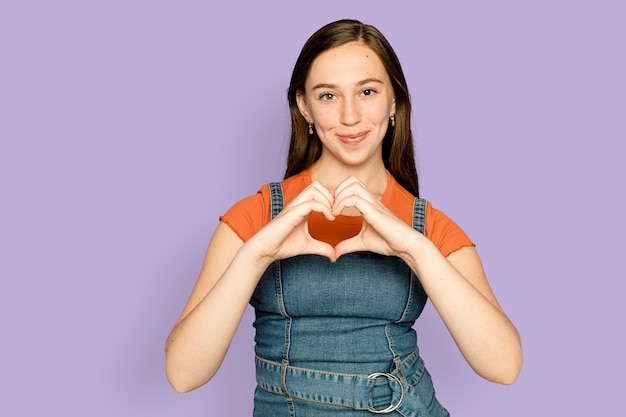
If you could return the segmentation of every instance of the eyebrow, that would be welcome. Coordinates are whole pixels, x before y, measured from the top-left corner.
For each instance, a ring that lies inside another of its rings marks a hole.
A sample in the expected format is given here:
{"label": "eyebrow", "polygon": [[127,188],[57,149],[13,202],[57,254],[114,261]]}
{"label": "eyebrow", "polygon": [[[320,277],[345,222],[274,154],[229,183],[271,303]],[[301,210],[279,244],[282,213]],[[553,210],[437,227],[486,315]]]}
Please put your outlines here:
{"label": "eyebrow", "polygon": [[[361,81],[357,82],[356,86],[361,86],[370,83],[383,83],[382,81],[376,78],[368,78]],[[321,83],[313,87],[312,90],[321,89],[333,89],[337,88],[337,85],[333,84]]]}

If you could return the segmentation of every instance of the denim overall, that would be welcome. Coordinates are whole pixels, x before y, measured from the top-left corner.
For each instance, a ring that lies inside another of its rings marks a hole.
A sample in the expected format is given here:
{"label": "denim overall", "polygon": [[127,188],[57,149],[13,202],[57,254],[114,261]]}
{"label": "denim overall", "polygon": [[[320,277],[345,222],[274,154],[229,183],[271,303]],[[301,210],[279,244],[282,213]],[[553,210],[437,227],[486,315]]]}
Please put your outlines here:
{"label": "denim overall", "polygon": [[[419,354],[416,334],[412,327],[425,305],[427,297],[418,279],[401,259],[367,252],[359,252],[342,256],[334,263],[319,255],[302,255],[274,262],[264,273],[251,299],[251,304],[255,309],[255,342],[257,387],[254,398],[254,417],[285,417],[372,416],[376,414],[410,417],[444,417],[450,415],[436,399],[431,379]],[[271,217],[275,217],[284,208],[281,183],[271,183]],[[424,234],[425,200],[415,199],[412,227]]]}

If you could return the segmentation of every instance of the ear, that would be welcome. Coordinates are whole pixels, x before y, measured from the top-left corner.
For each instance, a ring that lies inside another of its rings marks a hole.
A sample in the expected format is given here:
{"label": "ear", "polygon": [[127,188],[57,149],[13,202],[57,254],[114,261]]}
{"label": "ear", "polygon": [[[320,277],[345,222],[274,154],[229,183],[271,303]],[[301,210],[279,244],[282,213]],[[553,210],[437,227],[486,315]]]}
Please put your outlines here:
{"label": "ear", "polygon": [[394,97],[392,103],[390,116],[396,114],[396,100],[394,95]]}
{"label": "ear", "polygon": [[312,119],[309,110],[304,94],[300,91],[296,93],[296,100],[298,108],[303,117],[307,120],[308,123],[312,123]]}

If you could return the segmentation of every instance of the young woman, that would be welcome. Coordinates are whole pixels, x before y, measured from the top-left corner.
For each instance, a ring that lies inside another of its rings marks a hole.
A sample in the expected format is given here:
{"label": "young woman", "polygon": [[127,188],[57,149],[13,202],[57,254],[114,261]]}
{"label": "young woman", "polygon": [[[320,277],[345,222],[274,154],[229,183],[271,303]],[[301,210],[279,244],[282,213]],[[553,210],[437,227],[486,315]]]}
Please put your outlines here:
{"label": "young woman", "polygon": [[430,376],[419,354],[413,325],[429,297],[468,363],[483,378],[505,384],[513,383],[521,369],[522,355],[519,334],[492,294],[474,244],[453,221],[419,197],[410,126],[410,101],[405,79],[394,51],[377,28],[351,20],[341,20],[322,27],[305,44],[294,69],[288,94],[292,120],[292,133],[285,180],[263,186],[258,193],[235,204],[222,218],[210,243],[198,281],[187,304],[165,344],[167,376],[175,391],[186,392],[207,383],[219,368],[248,303],[255,307],[257,389],[254,416],[362,416],[383,413],[406,416],[445,416],[449,413],[437,402]]}

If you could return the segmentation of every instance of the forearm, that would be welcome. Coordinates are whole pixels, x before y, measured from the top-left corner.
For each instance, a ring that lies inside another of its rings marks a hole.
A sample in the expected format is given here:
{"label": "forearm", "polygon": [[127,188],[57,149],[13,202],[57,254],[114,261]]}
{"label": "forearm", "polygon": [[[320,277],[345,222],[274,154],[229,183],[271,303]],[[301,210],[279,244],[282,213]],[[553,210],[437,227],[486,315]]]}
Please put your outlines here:
{"label": "forearm", "polygon": [[488,299],[446,259],[430,241],[419,236],[410,251],[402,256],[419,278],[422,285],[466,360],[477,373],[488,380],[508,384],[515,380],[521,368],[522,354],[519,334],[513,324],[499,307],[496,301]]}
{"label": "forearm", "polygon": [[220,279],[211,290],[187,316],[176,324],[169,336],[166,346],[166,372],[169,381],[178,392],[186,392],[194,389],[209,381],[218,370],[225,356],[257,283],[267,266],[266,262],[256,258],[245,244],[239,250]]}

